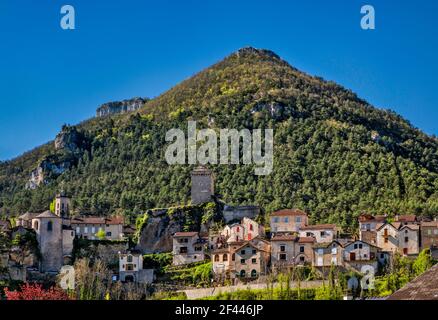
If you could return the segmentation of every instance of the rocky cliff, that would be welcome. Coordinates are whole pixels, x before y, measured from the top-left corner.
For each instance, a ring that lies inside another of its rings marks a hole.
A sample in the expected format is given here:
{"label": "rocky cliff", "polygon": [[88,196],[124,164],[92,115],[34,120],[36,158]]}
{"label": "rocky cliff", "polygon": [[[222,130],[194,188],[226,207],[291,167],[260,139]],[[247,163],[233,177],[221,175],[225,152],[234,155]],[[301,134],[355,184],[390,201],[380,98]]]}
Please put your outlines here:
{"label": "rocky cliff", "polygon": [[137,97],[132,99],[105,103],[96,110],[96,117],[102,117],[122,113],[130,112],[135,111],[141,108],[148,100],[148,99]]}

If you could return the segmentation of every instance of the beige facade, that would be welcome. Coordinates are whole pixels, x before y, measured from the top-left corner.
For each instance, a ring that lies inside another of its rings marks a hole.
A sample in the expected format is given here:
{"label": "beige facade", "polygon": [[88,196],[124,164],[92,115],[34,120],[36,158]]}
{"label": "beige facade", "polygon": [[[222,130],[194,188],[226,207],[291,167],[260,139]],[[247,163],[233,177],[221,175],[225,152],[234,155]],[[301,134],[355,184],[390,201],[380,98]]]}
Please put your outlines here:
{"label": "beige facade", "polygon": [[234,225],[227,226],[222,230],[221,235],[226,238],[228,243],[243,241],[249,241],[257,237],[264,237],[264,228],[259,224],[255,221],[249,218],[244,217],[240,223],[232,224]]}
{"label": "beige facade", "polygon": [[395,222],[391,223],[386,223],[382,224],[377,227],[377,241],[376,245],[384,251],[393,253],[397,252],[403,255],[413,255],[419,253],[419,226],[416,224],[403,224],[399,222]]}
{"label": "beige facade", "polygon": [[314,238],[300,238],[294,235],[288,234],[275,234],[271,239],[271,267],[275,270],[282,270],[299,265],[310,264],[313,262],[313,250]]}
{"label": "beige facade", "polygon": [[268,272],[268,266],[270,255],[270,245],[268,242],[261,240],[255,239],[247,242],[235,250],[235,257],[234,276],[232,273],[231,276],[237,277],[241,279],[250,278],[256,278],[262,275],[266,275]]}
{"label": "beige facade", "polygon": [[421,247],[422,249],[431,248],[437,248],[438,246],[438,221],[433,221],[431,222],[422,222],[421,225]]}
{"label": "beige facade", "polygon": [[377,225],[386,222],[386,217],[382,215],[375,216],[367,214],[361,214],[358,219],[359,223],[359,240],[375,245],[377,241],[377,231],[376,233]]}
{"label": "beige facade", "polygon": [[339,266],[343,266],[343,248],[341,244],[336,241],[331,241],[333,242],[315,244],[313,248],[314,256],[313,266],[317,267],[322,267]]}
{"label": "beige facade", "polygon": [[100,217],[76,217],[70,221],[70,225],[75,232],[77,237],[90,240],[99,240],[99,232],[104,231],[104,240],[119,240],[123,239],[123,217],[114,217],[110,218]]}
{"label": "beige facade", "polygon": [[322,224],[318,225],[312,225],[301,227],[299,233],[300,237],[314,237],[317,243],[327,243],[332,241],[339,237],[340,229],[336,225],[332,224]]}
{"label": "beige facade", "polygon": [[204,249],[206,242],[200,237],[198,232],[176,232],[173,237],[173,265],[182,265],[202,261],[205,259]]}
{"label": "beige facade", "polygon": [[270,228],[272,233],[283,232],[298,232],[300,228],[308,224],[308,218],[306,213],[300,210],[296,209],[284,209],[271,213],[270,218]]}

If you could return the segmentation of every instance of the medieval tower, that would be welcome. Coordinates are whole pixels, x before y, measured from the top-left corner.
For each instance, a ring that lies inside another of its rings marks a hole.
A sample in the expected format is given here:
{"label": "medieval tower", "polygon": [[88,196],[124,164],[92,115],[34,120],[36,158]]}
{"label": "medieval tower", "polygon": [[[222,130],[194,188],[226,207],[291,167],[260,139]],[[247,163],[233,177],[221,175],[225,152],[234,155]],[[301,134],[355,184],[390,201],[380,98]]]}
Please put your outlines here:
{"label": "medieval tower", "polygon": [[59,217],[68,217],[70,213],[70,198],[63,192],[62,192],[57,195],[56,194],[55,203],[55,214]]}
{"label": "medieval tower", "polygon": [[42,258],[40,267],[40,271],[45,272],[58,272],[61,268],[63,264],[63,249],[62,242],[63,236],[62,219],[58,216],[49,211],[46,211],[32,219],[32,226],[36,233]]}
{"label": "medieval tower", "polygon": [[212,171],[202,166],[200,166],[192,171],[191,176],[191,201],[193,205],[201,204],[207,202],[211,201],[214,194],[214,179]]}

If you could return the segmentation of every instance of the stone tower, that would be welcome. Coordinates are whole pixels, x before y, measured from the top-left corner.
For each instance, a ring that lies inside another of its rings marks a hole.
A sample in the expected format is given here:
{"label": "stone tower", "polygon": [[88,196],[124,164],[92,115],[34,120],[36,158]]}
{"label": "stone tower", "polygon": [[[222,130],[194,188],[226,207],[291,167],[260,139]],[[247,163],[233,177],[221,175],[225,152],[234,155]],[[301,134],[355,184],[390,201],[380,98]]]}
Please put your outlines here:
{"label": "stone tower", "polygon": [[68,217],[70,213],[70,198],[63,192],[62,192],[57,195],[56,194],[55,205],[55,214],[59,217]]}
{"label": "stone tower", "polygon": [[211,201],[214,194],[214,179],[212,171],[202,166],[200,166],[192,171],[191,176],[191,202],[195,205]]}
{"label": "stone tower", "polygon": [[40,267],[40,272],[59,272],[63,264],[63,239],[62,220],[59,216],[54,214],[49,211],[46,211],[32,219],[32,226],[36,233],[42,257]]}

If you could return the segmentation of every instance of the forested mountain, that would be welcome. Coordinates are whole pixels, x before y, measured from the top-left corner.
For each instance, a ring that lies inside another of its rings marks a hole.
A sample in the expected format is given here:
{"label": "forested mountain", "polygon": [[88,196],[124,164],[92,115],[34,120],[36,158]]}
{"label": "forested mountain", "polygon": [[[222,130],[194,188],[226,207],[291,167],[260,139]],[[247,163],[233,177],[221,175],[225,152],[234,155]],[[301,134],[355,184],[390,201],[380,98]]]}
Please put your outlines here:
{"label": "forested mountain", "polygon": [[[196,120],[199,128],[274,129],[274,170],[269,176],[255,176],[253,166],[212,166],[216,176],[216,190],[228,204],[258,204],[268,212],[276,209],[298,207],[308,212],[313,222],[335,222],[345,226],[354,226],[357,215],[364,211],[381,214],[413,214],[431,216],[438,214],[438,141],[418,130],[396,113],[375,108],[345,88],[317,77],[313,77],[297,70],[270,51],[244,48],[179,84],[155,99],[147,100],[144,106],[136,112],[91,119],[66,130],[81,135],[81,142],[74,151],[67,148],[55,148],[54,143],[47,144],[10,161],[0,164],[0,208],[2,215],[17,215],[27,210],[34,211],[46,209],[58,190],[63,189],[72,196],[75,209],[79,213],[112,215],[118,213],[133,216],[151,208],[189,203],[191,166],[170,166],[165,161],[165,134],[168,129],[178,127],[186,131],[188,119]],[[46,183],[31,191],[25,188],[31,173],[46,158],[47,162],[68,163],[61,174],[49,174]]]}

